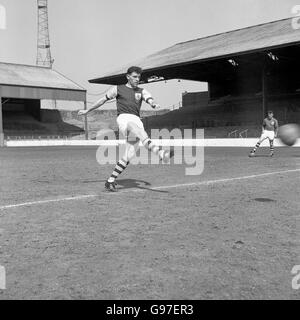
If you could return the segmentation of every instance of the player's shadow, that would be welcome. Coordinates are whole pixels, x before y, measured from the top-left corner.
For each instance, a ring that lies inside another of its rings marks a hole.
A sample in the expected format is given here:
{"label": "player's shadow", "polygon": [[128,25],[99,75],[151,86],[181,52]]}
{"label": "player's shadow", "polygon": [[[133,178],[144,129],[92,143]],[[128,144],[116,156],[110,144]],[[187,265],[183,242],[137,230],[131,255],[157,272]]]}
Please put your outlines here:
{"label": "player's shadow", "polygon": [[119,179],[121,180],[117,180],[118,188],[119,186],[120,190],[129,189],[138,189],[150,191],[155,192],[164,193],[168,193],[168,191],[159,190],[155,189],[151,189],[151,184],[148,182],[143,180],[129,179]]}
{"label": "player's shadow", "polygon": [[265,157],[268,158],[273,158],[271,157],[267,154],[257,154],[256,153],[255,158]]}
{"label": "player's shadow", "polygon": [[[151,184],[148,182],[143,180],[129,179],[119,179],[121,180],[117,180],[117,187],[119,190],[134,189],[138,189],[150,191],[155,192],[164,193],[168,193],[168,191],[159,190],[153,189],[150,188]],[[83,180],[82,183],[103,183],[103,184],[107,181],[102,179],[96,180],[97,179],[93,180]]]}

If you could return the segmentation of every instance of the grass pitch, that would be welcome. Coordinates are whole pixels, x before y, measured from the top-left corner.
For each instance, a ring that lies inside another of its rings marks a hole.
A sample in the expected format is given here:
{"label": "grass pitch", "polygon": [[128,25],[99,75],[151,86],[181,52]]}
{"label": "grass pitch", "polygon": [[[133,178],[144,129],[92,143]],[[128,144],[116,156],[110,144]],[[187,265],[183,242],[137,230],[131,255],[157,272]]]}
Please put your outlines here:
{"label": "grass pitch", "polygon": [[205,170],[201,176],[185,176],[185,165],[143,165],[129,166],[119,179],[119,193],[104,192],[104,180],[110,175],[114,165],[99,166],[96,161],[96,147],[75,148],[69,147],[54,148],[10,148],[0,149],[0,264],[6,268],[7,289],[0,291],[0,299],[299,299],[299,292],[292,289],[292,266],[300,264],[299,243],[299,173],[300,165],[298,148],[276,148],[274,158],[265,157],[269,150],[261,147],[256,158],[248,158],[249,148],[205,148]]}

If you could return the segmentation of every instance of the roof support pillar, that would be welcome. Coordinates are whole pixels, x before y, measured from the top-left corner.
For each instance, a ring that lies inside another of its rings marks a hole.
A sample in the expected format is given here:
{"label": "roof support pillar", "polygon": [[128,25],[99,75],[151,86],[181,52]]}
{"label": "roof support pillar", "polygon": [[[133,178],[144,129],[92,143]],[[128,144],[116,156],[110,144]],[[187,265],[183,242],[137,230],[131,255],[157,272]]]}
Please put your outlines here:
{"label": "roof support pillar", "polygon": [[[84,124],[85,136],[85,140],[88,140],[89,135],[88,130],[88,119],[86,114],[84,117]],[[87,110],[87,101],[85,98],[84,105],[84,110]]]}
{"label": "roof support pillar", "polygon": [[267,106],[267,82],[266,67],[266,63],[264,63],[262,69],[262,113],[263,119],[265,118]]}
{"label": "roof support pillar", "polygon": [[3,123],[2,106],[2,90],[0,86],[0,147],[3,147],[4,145],[4,140]]}

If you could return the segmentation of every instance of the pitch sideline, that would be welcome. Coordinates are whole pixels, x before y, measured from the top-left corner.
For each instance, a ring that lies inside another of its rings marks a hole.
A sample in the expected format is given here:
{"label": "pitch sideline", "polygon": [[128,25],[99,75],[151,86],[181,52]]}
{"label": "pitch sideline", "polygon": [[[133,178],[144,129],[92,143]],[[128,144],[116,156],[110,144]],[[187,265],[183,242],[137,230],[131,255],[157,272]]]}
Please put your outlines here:
{"label": "pitch sideline", "polygon": [[[300,172],[300,168],[298,169],[294,169],[290,170],[280,171],[265,173],[253,175],[221,179],[204,181],[191,183],[170,185],[164,186],[160,186],[151,188],[139,189],[130,189],[114,193],[108,193],[111,195],[119,195],[130,192],[144,192],[148,190],[156,190],[177,188],[207,185],[235,181],[251,179],[263,177],[270,176],[278,174],[283,174],[295,172]],[[22,203],[2,206],[0,206],[0,211],[4,211],[4,210],[22,207],[42,204],[59,202],[66,201],[79,200],[89,198],[95,198],[100,196],[92,193],[91,195],[82,195],[71,197],[53,199],[36,201]]]}

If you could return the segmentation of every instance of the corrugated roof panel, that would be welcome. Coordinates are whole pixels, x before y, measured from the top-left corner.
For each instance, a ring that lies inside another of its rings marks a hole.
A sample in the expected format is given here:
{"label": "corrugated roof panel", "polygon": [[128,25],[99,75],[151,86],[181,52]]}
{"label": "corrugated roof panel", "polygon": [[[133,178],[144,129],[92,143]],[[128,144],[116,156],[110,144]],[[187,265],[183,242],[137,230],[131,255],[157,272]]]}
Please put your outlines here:
{"label": "corrugated roof panel", "polygon": [[[146,70],[198,61],[200,62],[209,59],[219,58],[230,55],[236,55],[249,52],[257,51],[274,47],[284,46],[295,43],[300,43],[300,29],[292,29],[292,18],[281,20],[237,30],[180,43],[153,54],[142,59],[138,60],[131,64],[139,66]],[[127,65],[118,70],[107,74],[98,79],[91,80],[91,82],[101,83],[101,80],[112,78],[124,74],[130,65]]]}
{"label": "corrugated roof panel", "polygon": [[21,65],[17,64],[5,63],[0,62],[0,84],[22,86],[36,87],[43,88],[51,88],[62,89],[75,90],[86,91],[85,89],[75,83],[58,72],[51,69],[35,66]]}

